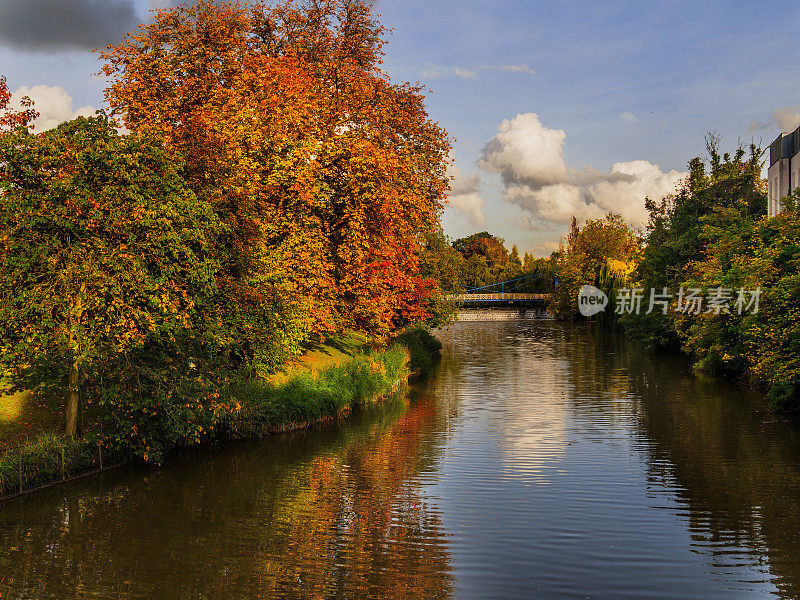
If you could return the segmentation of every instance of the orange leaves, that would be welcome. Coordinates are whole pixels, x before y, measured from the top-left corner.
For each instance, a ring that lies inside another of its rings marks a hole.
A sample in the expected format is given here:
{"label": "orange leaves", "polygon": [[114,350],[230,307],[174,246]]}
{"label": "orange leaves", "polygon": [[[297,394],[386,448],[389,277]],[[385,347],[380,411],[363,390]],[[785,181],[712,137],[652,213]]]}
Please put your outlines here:
{"label": "orange leaves", "polygon": [[4,132],[11,131],[20,126],[28,127],[32,121],[38,117],[39,113],[34,109],[32,100],[26,96],[21,99],[22,111],[9,106],[12,93],[8,90],[6,76],[0,76],[0,135]]}
{"label": "orange leaves", "polygon": [[419,278],[417,259],[423,234],[437,226],[447,182],[445,163],[449,145],[445,132],[428,119],[420,89],[410,84],[395,84],[379,69],[385,29],[371,13],[370,6],[358,0],[246,5],[202,0],[193,6],[185,5],[158,12],[154,22],[101,55],[107,61],[103,71],[114,79],[107,93],[109,103],[131,129],[158,130],[186,159],[186,176],[197,195],[210,201],[231,232],[228,249],[232,272],[242,288],[268,298],[273,292],[304,298],[314,330],[350,325],[381,334],[421,314],[433,284]]}

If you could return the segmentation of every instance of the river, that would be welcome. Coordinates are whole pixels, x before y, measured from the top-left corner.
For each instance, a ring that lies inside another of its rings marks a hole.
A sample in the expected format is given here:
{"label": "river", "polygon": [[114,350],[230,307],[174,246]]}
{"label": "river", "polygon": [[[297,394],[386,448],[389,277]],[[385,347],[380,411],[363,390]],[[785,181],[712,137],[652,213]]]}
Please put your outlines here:
{"label": "river", "polygon": [[345,421],[263,440],[178,451],[162,469],[129,466],[0,503],[0,598],[186,599],[295,598],[633,599],[796,598],[800,595],[800,437],[798,430],[767,412],[758,393],[694,376],[685,360],[648,354],[620,337],[551,321],[463,322],[442,330],[443,360],[430,377],[413,385],[407,396],[359,412]]}

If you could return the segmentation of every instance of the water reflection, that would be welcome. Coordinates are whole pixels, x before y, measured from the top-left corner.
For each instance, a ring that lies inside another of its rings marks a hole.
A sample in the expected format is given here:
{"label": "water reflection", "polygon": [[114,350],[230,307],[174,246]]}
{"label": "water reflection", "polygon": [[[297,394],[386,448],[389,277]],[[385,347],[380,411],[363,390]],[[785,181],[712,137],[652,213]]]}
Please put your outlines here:
{"label": "water reflection", "polygon": [[160,472],[122,472],[2,506],[0,558],[1,598],[440,598],[450,597],[452,589],[448,556],[438,511],[418,480],[436,456],[425,450],[424,431],[435,404],[420,404],[409,410],[403,403],[387,413],[364,415],[354,423],[312,432],[303,432],[262,443],[191,454]]}
{"label": "water reflection", "polygon": [[0,598],[480,598],[493,599],[563,598],[624,599],[795,598],[800,596],[800,442],[797,429],[770,416],[758,395],[723,383],[695,378],[681,360],[649,355],[619,337],[555,322],[461,323],[442,332],[446,355],[434,376],[419,385],[409,401],[402,400],[340,424],[252,444],[239,444],[176,456],[164,470],[118,471],[0,505]]}
{"label": "water reflection", "polygon": [[[800,442],[795,429],[768,414],[759,395],[722,383],[695,378],[682,360],[650,355],[620,337],[553,323],[460,323],[443,334],[449,351],[443,369],[455,373],[447,382],[430,382],[439,397],[459,396],[460,418],[443,458],[445,478],[495,484],[494,488],[475,485],[457,495],[448,485],[441,490],[447,528],[454,534],[454,572],[465,597],[719,598],[798,597],[800,509]],[[513,448],[524,448],[530,438],[530,451],[513,452]],[[484,449],[498,447],[497,457]],[[479,518],[469,510],[480,505]]]}

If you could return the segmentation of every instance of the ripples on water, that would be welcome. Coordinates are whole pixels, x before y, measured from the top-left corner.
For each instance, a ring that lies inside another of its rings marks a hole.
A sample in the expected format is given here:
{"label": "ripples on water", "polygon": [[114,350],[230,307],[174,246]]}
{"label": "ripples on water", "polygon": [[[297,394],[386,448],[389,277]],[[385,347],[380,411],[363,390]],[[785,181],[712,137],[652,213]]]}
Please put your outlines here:
{"label": "ripples on water", "polygon": [[796,430],[766,413],[759,398],[747,391],[693,377],[683,361],[647,355],[619,338],[549,321],[456,324],[441,333],[446,352],[436,374],[413,389],[410,400],[397,399],[343,423],[257,442],[175,455],[164,470],[125,469],[0,504],[0,598],[610,598],[797,598],[800,588],[800,443]]}

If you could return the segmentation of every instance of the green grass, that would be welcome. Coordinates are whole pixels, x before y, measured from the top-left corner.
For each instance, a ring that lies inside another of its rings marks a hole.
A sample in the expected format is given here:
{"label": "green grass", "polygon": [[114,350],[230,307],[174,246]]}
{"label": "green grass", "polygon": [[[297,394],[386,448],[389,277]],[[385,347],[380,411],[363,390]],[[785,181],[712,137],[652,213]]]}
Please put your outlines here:
{"label": "green grass", "polygon": [[408,353],[401,345],[394,345],[388,349],[370,354],[357,354],[315,372],[299,371],[290,379],[284,381],[264,380],[251,380],[241,381],[233,385],[229,393],[242,406],[226,428],[226,435],[235,438],[258,437],[272,432],[299,427],[333,417],[356,405],[374,400],[389,393],[408,373],[406,365]]}
{"label": "green grass", "polygon": [[435,337],[426,328],[420,327],[414,327],[403,332],[395,338],[396,342],[404,346],[409,351],[409,369],[413,375],[427,374],[432,368],[438,359],[442,346],[441,342]]}
{"label": "green grass", "polygon": [[[16,392],[11,394],[0,392],[0,455],[12,448],[27,444],[45,434],[54,434],[60,432],[63,426],[63,416],[55,407],[55,399],[43,398],[30,390]],[[0,390],[5,386],[5,382],[0,382]]]}
{"label": "green grass", "polygon": [[5,496],[72,477],[99,467],[102,459],[105,465],[118,462],[119,457],[106,454],[102,458],[96,442],[85,439],[44,433],[34,442],[7,452],[0,457],[0,497]]}
{"label": "green grass", "polygon": [[291,361],[281,369],[267,378],[274,383],[284,383],[296,376],[302,374],[312,375],[328,367],[340,364],[358,354],[367,352],[370,347],[365,335],[354,332],[344,332],[346,333],[329,335],[323,343],[312,343],[300,357]]}

